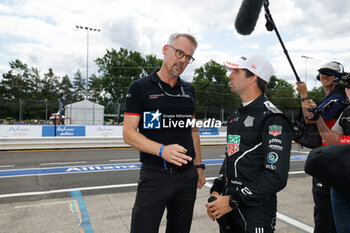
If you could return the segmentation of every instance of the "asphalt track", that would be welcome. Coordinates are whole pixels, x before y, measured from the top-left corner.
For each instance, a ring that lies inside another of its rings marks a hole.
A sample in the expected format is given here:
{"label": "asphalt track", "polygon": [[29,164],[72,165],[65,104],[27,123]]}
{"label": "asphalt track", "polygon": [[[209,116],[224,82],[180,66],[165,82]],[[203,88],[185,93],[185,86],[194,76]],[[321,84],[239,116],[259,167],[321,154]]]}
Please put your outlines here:
{"label": "asphalt track", "polygon": [[[132,149],[114,149],[102,150],[68,150],[0,152],[0,232],[129,232],[131,211],[135,196],[139,170],[138,153]],[[278,194],[278,216],[276,232],[312,232],[313,221],[312,214],[311,178],[302,171],[308,151],[293,146],[289,179],[287,187]],[[203,160],[207,165],[206,173],[207,185],[198,191],[192,228],[191,232],[218,232],[216,223],[210,221],[206,214],[204,206],[208,197],[209,188],[220,167],[224,146],[202,147]],[[164,219],[159,232],[164,232],[165,224]]]}

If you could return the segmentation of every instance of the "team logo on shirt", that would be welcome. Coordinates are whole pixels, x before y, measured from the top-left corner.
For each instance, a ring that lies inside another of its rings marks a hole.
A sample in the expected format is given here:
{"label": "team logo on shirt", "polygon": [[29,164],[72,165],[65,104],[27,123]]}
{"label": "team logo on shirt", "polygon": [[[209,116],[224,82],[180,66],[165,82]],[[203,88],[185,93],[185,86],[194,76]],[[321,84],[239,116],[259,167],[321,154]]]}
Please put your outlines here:
{"label": "team logo on shirt", "polygon": [[159,112],[159,110],[155,111],[145,111],[143,114],[143,120],[144,118],[143,127],[145,129],[160,129],[161,127],[161,121],[160,116],[161,118],[162,113]]}
{"label": "team logo on shirt", "polygon": [[270,152],[269,154],[268,152],[267,159],[268,164],[265,165],[266,168],[271,170],[275,170],[277,167],[273,164],[276,163],[278,160],[278,154],[275,152]]}
{"label": "team logo on shirt", "polygon": [[272,164],[277,162],[278,160],[278,154],[275,152],[270,152],[269,154],[268,152],[267,158],[267,162]]}
{"label": "team logo on shirt", "polygon": [[239,151],[240,140],[240,136],[238,135],[228,135],[227,148],[227,154],[230,156]]}
{"label": "team logo on shirt", "polygon": [[282,133],[282,126],[278,125],[270,125],[269,128],[269,134],[275,136],[281,135]]}
{"label": "team logo on shirt", "polygon": [[252,127],[254,123],[254,120],[255,118],[251,116],[247,116],[247,117],[244,122],[245,127]]}

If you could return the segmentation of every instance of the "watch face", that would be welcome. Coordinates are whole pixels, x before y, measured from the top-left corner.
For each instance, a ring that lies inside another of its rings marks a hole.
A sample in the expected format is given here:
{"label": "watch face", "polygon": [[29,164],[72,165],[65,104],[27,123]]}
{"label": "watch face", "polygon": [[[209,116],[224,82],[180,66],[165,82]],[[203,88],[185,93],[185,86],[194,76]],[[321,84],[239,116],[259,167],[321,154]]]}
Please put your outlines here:
{"label": "watch face", "polygon": [[232,196],[230,196],[229,204],[231,208],[236,209],[238,206],[237,202],[233,199],[232,200]]}

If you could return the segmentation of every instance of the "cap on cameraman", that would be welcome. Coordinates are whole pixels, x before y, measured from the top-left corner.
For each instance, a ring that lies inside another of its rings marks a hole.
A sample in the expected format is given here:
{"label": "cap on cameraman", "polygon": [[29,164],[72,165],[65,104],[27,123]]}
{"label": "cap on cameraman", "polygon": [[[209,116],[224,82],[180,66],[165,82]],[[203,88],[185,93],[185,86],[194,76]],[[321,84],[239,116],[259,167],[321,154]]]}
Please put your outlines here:
{"label": "cap on cameraman", "polygon": [[268,83],[270,79],[270,77],[274,74],[274,70],[271,64],[264,56],[260,55],[252,55],[254,56],[246,57],[242,56],[239,61],[235,62],[230,62],[228,61],[224,62],[225,67],[230,70],[239,69],[246,69],[250,71],[260,78],[267,82]]}
{"label": "cap on cameraman", "polygon": [[[321,68],[317,71],[321,74],[323,74],[327,76],[338,76],[341,72],[341,70],[340,63],[332,61],[330,62],[328,62],[321,66]],[[319,76],[317,76],[317,79],[320,80]]]}

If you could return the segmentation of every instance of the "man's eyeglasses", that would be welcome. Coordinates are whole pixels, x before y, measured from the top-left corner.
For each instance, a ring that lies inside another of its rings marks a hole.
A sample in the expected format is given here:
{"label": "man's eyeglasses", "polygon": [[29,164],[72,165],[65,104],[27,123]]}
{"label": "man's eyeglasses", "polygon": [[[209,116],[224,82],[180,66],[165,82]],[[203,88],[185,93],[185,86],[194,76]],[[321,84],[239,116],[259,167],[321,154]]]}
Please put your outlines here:
{"label": "man's eyeglasses", "polygon": [[191,56],[190,55],[186,55],[182,50],[174,48],[173,46],[169,45],[167,45],[171,48],[175,50],[175,56],[179,59],[183,58],[185,55],[185,59],[188,64],[192,63],[195,59]]}

